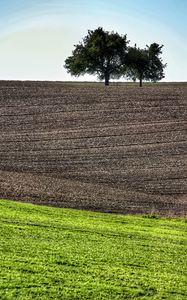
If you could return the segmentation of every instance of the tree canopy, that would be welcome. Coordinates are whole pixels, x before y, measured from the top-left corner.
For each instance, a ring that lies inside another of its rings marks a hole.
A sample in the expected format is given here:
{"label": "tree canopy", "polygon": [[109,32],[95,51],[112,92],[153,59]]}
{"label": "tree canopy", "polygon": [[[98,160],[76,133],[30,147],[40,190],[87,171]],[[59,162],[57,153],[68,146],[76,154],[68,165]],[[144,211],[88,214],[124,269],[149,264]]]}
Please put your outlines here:
{"label": "tree canopy", "polygon": [[112,31],[113,32],[104,31],[102,27],[98,27],[95,31],[89,30],[88,33],[79,44],[75,45],[75,49],[72,51],[72,55],[65,60],[65,67],[71,75],[78,76],[86,74],[97,75],[98,78],[105,81],[105,85],[109,85],[110,79],[116,79],[124,76],[135,81],[137,78],[140,82],[140,86],[142,86],[142,81],[147,80],[156,81],[164,78],[164,68],[167,66],[162,63],[161,55],[163,46],[156,43],[154,43],[144,49],[137,48],[136,45],[133,47],[128,46],[129,41],[127,39],[127,35],[120,35]]}

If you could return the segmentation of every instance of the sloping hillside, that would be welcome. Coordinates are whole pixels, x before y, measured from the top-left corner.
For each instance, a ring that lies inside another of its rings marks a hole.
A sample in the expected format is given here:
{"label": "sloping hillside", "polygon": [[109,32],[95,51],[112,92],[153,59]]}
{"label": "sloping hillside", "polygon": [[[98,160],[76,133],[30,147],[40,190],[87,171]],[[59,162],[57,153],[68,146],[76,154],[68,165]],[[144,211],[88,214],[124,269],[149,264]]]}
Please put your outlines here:
{"label": "sloping hillside", "polygon": [[117,86],[105,87],[101,85],[29,82],[0,82],[0,197],[49,204],[62,207],[71,207],[98,210],[111,212],[134,213],[134,212],[184,214],[187,210],[187,85],[149,85],[142,88],[131,86]]}
{"label": "sloping hillside", "polygon": [[142,299],[147,300],[187,300],[186,267],[187,222],[185,218],[166,218],[148,215],[136,216],[97,213],[88,211],[78,211],[74,209],[61,209],[15,202],[0,199],[0,299],[5,300],[46,300],[50,299],[61,300],[80,300],[84,299],[93,300],[125,300],[130,299],[138,300]]}

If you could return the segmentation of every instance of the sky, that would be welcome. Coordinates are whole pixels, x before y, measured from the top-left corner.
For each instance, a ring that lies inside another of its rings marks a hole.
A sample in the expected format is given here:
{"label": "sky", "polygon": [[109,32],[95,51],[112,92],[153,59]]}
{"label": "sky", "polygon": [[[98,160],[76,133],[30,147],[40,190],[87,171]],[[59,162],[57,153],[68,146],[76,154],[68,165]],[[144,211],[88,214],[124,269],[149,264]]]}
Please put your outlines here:
{"label": "sky", "polygon": [[163,62],[167,64],[164,81],[187,81],[187,0],[91,0],[18,0],[0,0],[0,80],[58,80],[62,81],[83,80],[97,80],[96,76],[91,76],[87,75],[78,78],[70,75],[63,66],[66,58],[71,55],[75,45],[82,40],[89,30],[93,30],[102,26],[104,30],[117,32],[122,35],[127,34],[127,38],[132,46],[136,43],[138,47],[144,47],[154,42],[164,45],[162,54]]}

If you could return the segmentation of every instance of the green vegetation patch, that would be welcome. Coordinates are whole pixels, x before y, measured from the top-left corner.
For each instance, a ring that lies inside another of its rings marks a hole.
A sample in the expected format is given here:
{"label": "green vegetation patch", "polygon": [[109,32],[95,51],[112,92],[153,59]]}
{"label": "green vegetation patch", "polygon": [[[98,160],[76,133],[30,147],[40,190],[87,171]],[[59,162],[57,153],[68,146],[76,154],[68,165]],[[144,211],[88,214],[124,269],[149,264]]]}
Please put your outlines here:
{"label": "green vegetation patch", "polygon": [[112,299],[187,299],[186,273],[187,257],[187,237],[185,233],[187,226],[186,220],[181,218],[161,218],[157,216],[137,216],[106,214],[66,209],[62,209],[19,203],[0,199],[0,299],[72,299]]}

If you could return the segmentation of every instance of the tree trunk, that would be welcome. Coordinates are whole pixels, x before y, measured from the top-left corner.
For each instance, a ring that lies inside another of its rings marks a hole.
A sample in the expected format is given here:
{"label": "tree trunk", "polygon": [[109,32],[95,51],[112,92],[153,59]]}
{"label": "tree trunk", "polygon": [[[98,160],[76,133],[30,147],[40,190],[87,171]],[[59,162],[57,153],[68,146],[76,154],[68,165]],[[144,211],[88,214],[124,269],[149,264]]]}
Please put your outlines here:
{"label": "tree trunk", "polygon": [[110,76],[107,72],[105,75],[105,86],[109,86],[109,80]]}
{"label": "tree trunk", "polygon": [[140,77],[139,87],[142,87],[142,77]]}

